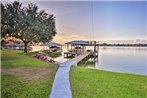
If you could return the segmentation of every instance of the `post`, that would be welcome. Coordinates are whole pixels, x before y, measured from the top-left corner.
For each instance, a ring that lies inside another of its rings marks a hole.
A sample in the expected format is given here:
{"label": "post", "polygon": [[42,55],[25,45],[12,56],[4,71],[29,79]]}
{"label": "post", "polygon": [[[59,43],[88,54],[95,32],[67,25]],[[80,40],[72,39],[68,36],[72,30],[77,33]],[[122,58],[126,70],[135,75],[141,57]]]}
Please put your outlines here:
{"label": "post", "polygon": [[94,52],[96,52],[96,46],[94,44]]}
{"label": "post", "polygon": [[67,43],[67,53],[69,50],[69,45]]}
{"label": "post", "polygon": [[80,54],[82,52],[82,48],[80,44]]}
{"label": "post", "polygon": [[97,52],[99,55],[99,46],[97,46],[98,50],[97,48]]}
{"label": "post", "polygon": [[72,43],[71,45],[71,52],[72,50]]}
{"label": "post", "polygon": [[83,55],[84,53],[84,44],[82,47]]}

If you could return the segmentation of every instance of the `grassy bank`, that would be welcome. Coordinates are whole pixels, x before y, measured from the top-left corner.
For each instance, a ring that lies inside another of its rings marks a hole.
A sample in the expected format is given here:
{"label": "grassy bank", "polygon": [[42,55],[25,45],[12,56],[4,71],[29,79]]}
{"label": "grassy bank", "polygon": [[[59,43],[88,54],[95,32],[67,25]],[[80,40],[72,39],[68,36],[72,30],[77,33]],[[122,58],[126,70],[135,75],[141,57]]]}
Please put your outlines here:
{"label": "grassy bank", "polygon": [[2,64],[1,68],[2,74],[1,80],[2,90],[2,98],[48,98],[49,94],[51,90],[52,85],[54,76],[56,72],[58,66],[57,65],[53,65],[43,62],[31,57],[31,56],[23,54],[21,51],[11,50],[2,50],[1,52],[2,60]]}
{"label": "grassy bank", "polygon": [[31,57],[31,56],[29,55],[33,53],[28,53],[28,55],[23,54],[23,52],[22,51],[12,50],[2,50],[1,53],[2,67],[33,67],[37,66],[35,67],[40,66],[41,67],[45,66],[49,66],[49,64],[44,62],[42,62],[36,59]]}
{"label": "grassy bank", "polygon": [[45,51],[41,51],[44,53],[53,58],[54,58],[58,57],[62,55],[62,53],[60,52],[55,51],[51,52],[48,50],[43,50]]}
{"label": "grassy bank", "polygon": [[93,69],[89,69],[81,67],[72,67],[71,70],[70,75],[70,79],[72,91],[73,98],[146,98],[147,94],[146,95],[147,89],[147,78],[146,76],[136,75],[125,74],[110,72],[98,70]]}
{"label": "grassy bank", "polygon": [[54,58],[58,57],[62,55],[61,52],[49,52],[48,54],[49,56]]}

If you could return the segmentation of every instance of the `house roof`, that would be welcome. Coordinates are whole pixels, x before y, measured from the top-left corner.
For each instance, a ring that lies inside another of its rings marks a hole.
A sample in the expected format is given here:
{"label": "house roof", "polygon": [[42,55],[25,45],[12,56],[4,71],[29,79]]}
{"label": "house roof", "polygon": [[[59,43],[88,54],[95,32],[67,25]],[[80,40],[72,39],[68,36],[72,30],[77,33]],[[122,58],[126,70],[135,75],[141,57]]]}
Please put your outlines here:
{"label": "house roof", "polygon": [[66,44],[79,45],[83,45],[87,44],[87,41],[79,40],[74,40],[76,41],[71,41],[64,44]]}
{"label": "house roof", "polygon": [[[7,46],[24,46],[24,43],[18,43],[20,44],[16,43],[10,43],[6,44],[3,45]],[[30,44],[27,45],[30,46]]]}
{"label": "house roof", "polygon": [[63,46],[63,45],[58,43],[52,42],[44,44],[50,47],[54,47]]}

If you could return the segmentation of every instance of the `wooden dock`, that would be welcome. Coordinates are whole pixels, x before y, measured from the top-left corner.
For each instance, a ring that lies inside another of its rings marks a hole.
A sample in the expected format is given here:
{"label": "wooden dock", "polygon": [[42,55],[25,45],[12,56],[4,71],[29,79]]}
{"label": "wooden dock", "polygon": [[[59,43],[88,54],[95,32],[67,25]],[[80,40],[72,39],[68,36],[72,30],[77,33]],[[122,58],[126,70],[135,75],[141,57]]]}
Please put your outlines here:
{"label": "wooden dock", "polygon": [[76,65],[81,61],[85,59],[89,59],[88,58],[91,54],[93,52],[87,52],[85,53],[80,55],[72,59],[71,60],[71,61],[75,61],[76,62],[75,65]]}
{"label": "wooden dock", "polygon": [[74,57],[79,54],[75,53],[76,52],[64,52],[64,58],[67,57],[71,56]]}

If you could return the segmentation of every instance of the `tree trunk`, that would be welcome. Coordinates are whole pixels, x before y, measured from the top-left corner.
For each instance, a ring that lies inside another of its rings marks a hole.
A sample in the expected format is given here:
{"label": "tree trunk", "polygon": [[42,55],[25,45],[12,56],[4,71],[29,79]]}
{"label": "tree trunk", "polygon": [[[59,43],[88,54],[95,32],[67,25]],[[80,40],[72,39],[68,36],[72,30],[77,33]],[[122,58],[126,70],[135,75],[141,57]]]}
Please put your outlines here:
{"label": "tree trunk", "polygon": [[24,53],[27,54],[28,50],[27,52],[27,48],[28,42],[24,42]]}

